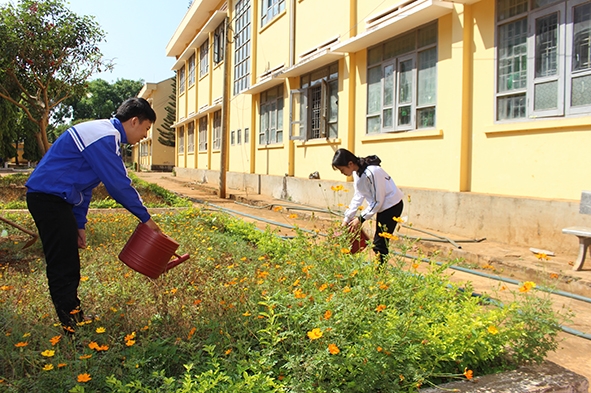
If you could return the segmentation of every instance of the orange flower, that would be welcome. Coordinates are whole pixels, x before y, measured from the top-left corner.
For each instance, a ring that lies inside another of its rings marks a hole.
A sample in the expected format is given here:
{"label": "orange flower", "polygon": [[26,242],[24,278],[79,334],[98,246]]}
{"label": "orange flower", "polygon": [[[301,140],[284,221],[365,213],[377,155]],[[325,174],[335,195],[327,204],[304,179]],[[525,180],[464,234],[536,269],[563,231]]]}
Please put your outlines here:
{"label": "orange flower", "polygon": [[52,337],[50,340],[49,340],[53,347],[54,346],[61,340],[61,335],[60,335]]}
{"label": "orange flower", "polygon": [[313,329],[307,333],[307,335],[310,339],[311,340],[315,340],[321,338],[323,334],[321,330],[319,328],[315,328]]}
{"label": "orange flower", "polygon": [[282,208],[284,207],[279,206],[275,206],[274,208],[273,206],[273,211],[278,212],[284,209]]}
{"label": "orange flower", "polygon": [[91,374],[85,373],[78,375],[77,380],[78,382],[83,383],[89,382],[92,379],[90,375]]}
{"label": "orange flower", "polygon": [[188,340],[190,340],[196,331],[196,329],[194,326],[190,331],[188,335],[187,341]]}
{"label": "orange flower", "polygon": [[126,346],[130,347],[134,345],[137,342],[134,340],[128,340],[125,342]]}
{"label": "orange flower", "polygon": [[299,288],[293,291],[293,292],[296,299],[299,299],[306,298],[306,294],[300,289]]}
{"label": "orange flower", "polygon": [[298,215],[294,213],[295,214],[291,214],[288,216],[290,219],[294,219],[298,218]]}
{"label": "orange flower", "polygon": [[379,232],[379,236],[385,238],[395,241],[398,240],[398,237],[394,235],[387,232],[381,232],[380,234]]}
{"label": "orange flower", "polygon": [[322,292],[323,291],[328,288],[328,285],[327,284],[323,284],[317,289]]}
{"label": "orange flower", "polygon": [[229,355],[232,351],[231,347],[229,350],[228,348],[225,352],[225,355]]}
{"label": "orange flower", "polygon": [[135,332],[132,332],[132,333],[125,336],[124,340],[127,341],[133,340],[136,336]]}
{"label": "orange flower", "polygon": [[68,365],[65,363],[58,363],[57,367],[60,368],[66,367]]}
{"label": "orange flower", "polygon": [[97,343],[93,341],[91,341],[88,345],[89,348],[91,349],[95,349],[95,350],[99,347],[98,343]]}
{"label": "orange flower", "polygon": [[13,345],[18,348],[26,347],[28,344],[28,342],[19,342]]}
{"label": "orange flower", "polygon": [[331,318],[332,314],[333,313],[329,310],[327,310],[324,314],[324,319],[327,320]]}
{"label": "orange flower", "polygon": [[473,379],[473,371],[471,370],[467,370],[469,369],[465,368],[463,375],[469,380]]}
{"label": "orange flower", "polygon": [[86,355],[82,355],[78,358],[81,360],[83,360],[90,359],[92,356],[92,354],[88,354]]}
{"label": "orange flower", "polygon": [[333,344],[329,344],[328,346],[328,350],[330,354],[335,355],[337,355],[340,351],[340,349],[336,346],[338,345]]}
{"label": "orange flower", "polygon": [[535,283],[530,281],[527,281],[523,283],[523,284],[519,289],[519,291],[524,293],[536,287],[536,285]]}
{"label": "orange flower", "polygon": [[375,310],[377,312],[381,312],[386,309],[386,305],[381,304],[377,306]]}

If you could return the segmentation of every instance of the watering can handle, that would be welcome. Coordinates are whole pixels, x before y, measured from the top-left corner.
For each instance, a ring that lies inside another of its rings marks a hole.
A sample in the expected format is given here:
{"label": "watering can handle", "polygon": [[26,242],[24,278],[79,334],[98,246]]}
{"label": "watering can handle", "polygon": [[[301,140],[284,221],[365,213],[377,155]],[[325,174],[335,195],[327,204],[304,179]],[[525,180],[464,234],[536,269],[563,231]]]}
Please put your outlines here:
{"label": "watering can handle", "polygon": [[174,255],[177,257],[176,259],[172,260],[167,264],[165,272],[177,266],[190,258],[190,255],[189,254],[185,254],[181,256],[175,253]]}

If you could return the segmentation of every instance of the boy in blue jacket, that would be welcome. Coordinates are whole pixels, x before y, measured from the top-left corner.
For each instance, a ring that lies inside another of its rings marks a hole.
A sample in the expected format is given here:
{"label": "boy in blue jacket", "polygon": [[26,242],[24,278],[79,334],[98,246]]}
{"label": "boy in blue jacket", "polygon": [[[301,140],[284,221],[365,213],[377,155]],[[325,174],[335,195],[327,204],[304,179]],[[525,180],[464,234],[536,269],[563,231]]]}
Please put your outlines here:
{"label": "boy in blue jacket", "polygon": [[27,181],[27,205],[37,227],[45,256],[49,291],[59,319],[66,332],[73,333],[77,323],[84,320],[77,291],[80,279],[80,260],[78,248],[86,248],[85,225],[87,221],[86,217],[93,189],[102,182],[111,196],[150,228],[159,231],[159,227],[151,218],[138,193],[132,186],[120,153],[120,143],[134,144],[145,138],[149,129],[156,119],[156,114],[147,101],[141,98],[130,98],[119,107],[114,118],[107,120],[96,120],[75,125],[62,134],[46,153]]}

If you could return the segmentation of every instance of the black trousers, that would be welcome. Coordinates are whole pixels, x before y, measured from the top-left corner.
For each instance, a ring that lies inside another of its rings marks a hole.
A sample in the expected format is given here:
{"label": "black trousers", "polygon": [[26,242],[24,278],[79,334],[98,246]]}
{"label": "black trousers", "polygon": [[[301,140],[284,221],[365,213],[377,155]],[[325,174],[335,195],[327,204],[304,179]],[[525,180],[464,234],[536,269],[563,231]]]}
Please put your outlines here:
{"label": "black trousers", "polygon": [[392,219],[395,217],[400,217],[402,213],[404,205],[402,199],[399,203],[381,212],[377,213],[376,218],[376,228],[373,243],[373,251],[379,255],[380,263],[385,262],[384,256],[389,253],[388,247],[389,239],[379,236],[380,233],[385,232],[392,234],[396,228],[397,222]]}
{"label": "black trousers", "polygon": [[50,294],[59,319],[62,325],[74,328],[76,322],[82,319],[81,312],[71,313],[75,310],[79,310],[80,302],[77,292],[80,280],[80,259],[78,249],[78,231],[77,224],[71,205],[59,197],[52,195],[40,193],[27,193],[27,206],[36,224],[43,247],[46,263],[46,272]]}

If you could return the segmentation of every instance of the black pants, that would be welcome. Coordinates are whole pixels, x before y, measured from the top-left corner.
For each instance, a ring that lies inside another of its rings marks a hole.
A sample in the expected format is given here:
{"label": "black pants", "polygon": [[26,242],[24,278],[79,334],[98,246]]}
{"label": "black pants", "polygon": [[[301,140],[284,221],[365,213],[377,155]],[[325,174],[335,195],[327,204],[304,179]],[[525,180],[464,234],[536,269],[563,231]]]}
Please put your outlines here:
{"label": "black pants", "polygon": [[399,203],[381,212],[377,213],[376,220],[376,228],[373,243],[373,251],[379,255],[380,263],[384,263],[385,259],[384,256],[389,253],[388,247],[389,239],[379,236],[380,233],[385,232],[392,234],[396,228],[397,222],[392,219],[395,217],[400,217],[402,213],[404,205],[402,199]]}
{"label": "black pants", "polygon": [[71,312],[80,308],[80,302],[77,292],[80,280],[80,260],[78,250],[78,231],[77,224],[71,205],[59,197],[41,193],[27,193],[27,206],[36,224],[43,247],[46,263],[46,272],[50,294],[59,319],[62,325],[74,328],[76,322],[82,319],[81,312]]}

